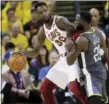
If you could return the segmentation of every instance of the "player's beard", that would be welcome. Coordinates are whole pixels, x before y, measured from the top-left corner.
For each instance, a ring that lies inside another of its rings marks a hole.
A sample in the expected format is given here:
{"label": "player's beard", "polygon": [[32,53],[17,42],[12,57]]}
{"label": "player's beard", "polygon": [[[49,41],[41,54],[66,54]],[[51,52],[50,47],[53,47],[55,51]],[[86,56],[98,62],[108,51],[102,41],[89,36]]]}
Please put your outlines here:
{"label": "player's beard", "polygon": [[49,15],[49,18],[44,20],[44,23],[48,23],[51,19],[51,15]]}

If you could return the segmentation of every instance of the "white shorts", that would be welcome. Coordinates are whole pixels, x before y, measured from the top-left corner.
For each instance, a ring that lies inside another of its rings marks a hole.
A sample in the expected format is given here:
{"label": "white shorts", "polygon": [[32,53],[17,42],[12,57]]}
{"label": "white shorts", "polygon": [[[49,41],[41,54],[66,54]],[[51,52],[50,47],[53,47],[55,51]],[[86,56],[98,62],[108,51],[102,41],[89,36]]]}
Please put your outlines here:
{"label": "white shorts", "polygon": [[65,88],[69,82],[74,81],[76,79],[80,82],[79,80],[81,76],[81,72],[79,67],[78,66],[78,62],[76,62],[72,65],[69,66],[67,63],[66,57],[60,57],[59,61],[52,67],[46,76],[46,78],[53,82],[54,83],[59,87],[63,89],[65,89]]}

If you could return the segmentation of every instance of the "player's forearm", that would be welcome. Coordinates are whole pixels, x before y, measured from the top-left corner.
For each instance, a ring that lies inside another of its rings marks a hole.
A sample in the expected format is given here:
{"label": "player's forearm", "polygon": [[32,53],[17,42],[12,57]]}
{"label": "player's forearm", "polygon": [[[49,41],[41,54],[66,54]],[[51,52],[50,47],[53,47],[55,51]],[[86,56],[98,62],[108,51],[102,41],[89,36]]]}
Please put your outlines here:
{"label": "player's forearm", "polygon": [[72,65],[75,61],[79,55],[81,53],[79,51],[75,51],[73,54],[73,52],[68,54],[67,57],[67,63],[68,65]]}
{"label": "player's forearm", "polygon": [[39,54],[39,52],[35,50],[31,50],[29,51],[24,51],[23,53],[26,57],[31,58],[36,58]]}

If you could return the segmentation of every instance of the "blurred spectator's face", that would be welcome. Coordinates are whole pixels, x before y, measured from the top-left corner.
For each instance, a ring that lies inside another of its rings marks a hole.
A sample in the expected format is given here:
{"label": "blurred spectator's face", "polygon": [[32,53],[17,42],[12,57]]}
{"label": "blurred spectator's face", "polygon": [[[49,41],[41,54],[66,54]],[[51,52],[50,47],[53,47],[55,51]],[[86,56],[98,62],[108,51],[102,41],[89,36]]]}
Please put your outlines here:
{"label": "blurred spectator's face", "polygon": [[10,43],[11,38],[10,40],[10,36],[6,35],[8,36],[4,36],[2,40],[2,44],[4,45],[8,43],[9,41]]}
{"label": "blurred spectator's face", "polygon": [[11,7],[14,8],[16,8],[17,4],[18,6],[18,1],[11,1],[10,4],[11,2]]}
{"label": "blurred spectator's face", "polygon": [[59,56],[57,52],[53,51],[54,52],[50,53],[49,58],[49,62],[50,66],[54,66],[57,62],[59,60]]}
{"label": "blurred spectator's face", "polygon": [[13,36],[17,36],[20,31],[20,26],[19,25],[15,23],[14,25],[13,23],[12,30]]}
{"label": "blurred spectator's face", "polygon": [[44,5],[43,6],[39,6],[37,9],[37,15],[39,16],[39,20],[42,20],[44,22],[49,22],[49,21],[51,18],[51,14],[48,8]]}
{"label": "blurred spectator's face", "polygon": [[99,11],[95,9],[91,9],[90,12],[92,16],[92,20],[91,25],[93,26],[97,26],[99,23],[100,18]]}
{"label": "blurred spectator's face", "polygon": [[12,9],[11,11],[9,11],[7,15],[9,20],[10,19],[13,17],[14,17],[15,13]]}

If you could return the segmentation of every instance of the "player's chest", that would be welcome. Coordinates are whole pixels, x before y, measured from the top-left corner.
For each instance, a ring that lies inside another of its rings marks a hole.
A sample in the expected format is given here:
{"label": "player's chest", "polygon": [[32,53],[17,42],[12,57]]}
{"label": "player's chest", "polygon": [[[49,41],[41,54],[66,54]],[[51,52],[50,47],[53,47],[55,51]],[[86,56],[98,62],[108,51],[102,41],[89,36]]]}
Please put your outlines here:
{"label": "player's chest", "polygon": [[65,31],[61,31],[57,29],[53,29],[46,32],[48,33],[46,34],[48,39],[54,43],[58,44],[60,46],[64,45],[62,44],[66,42],[67,34]]}

